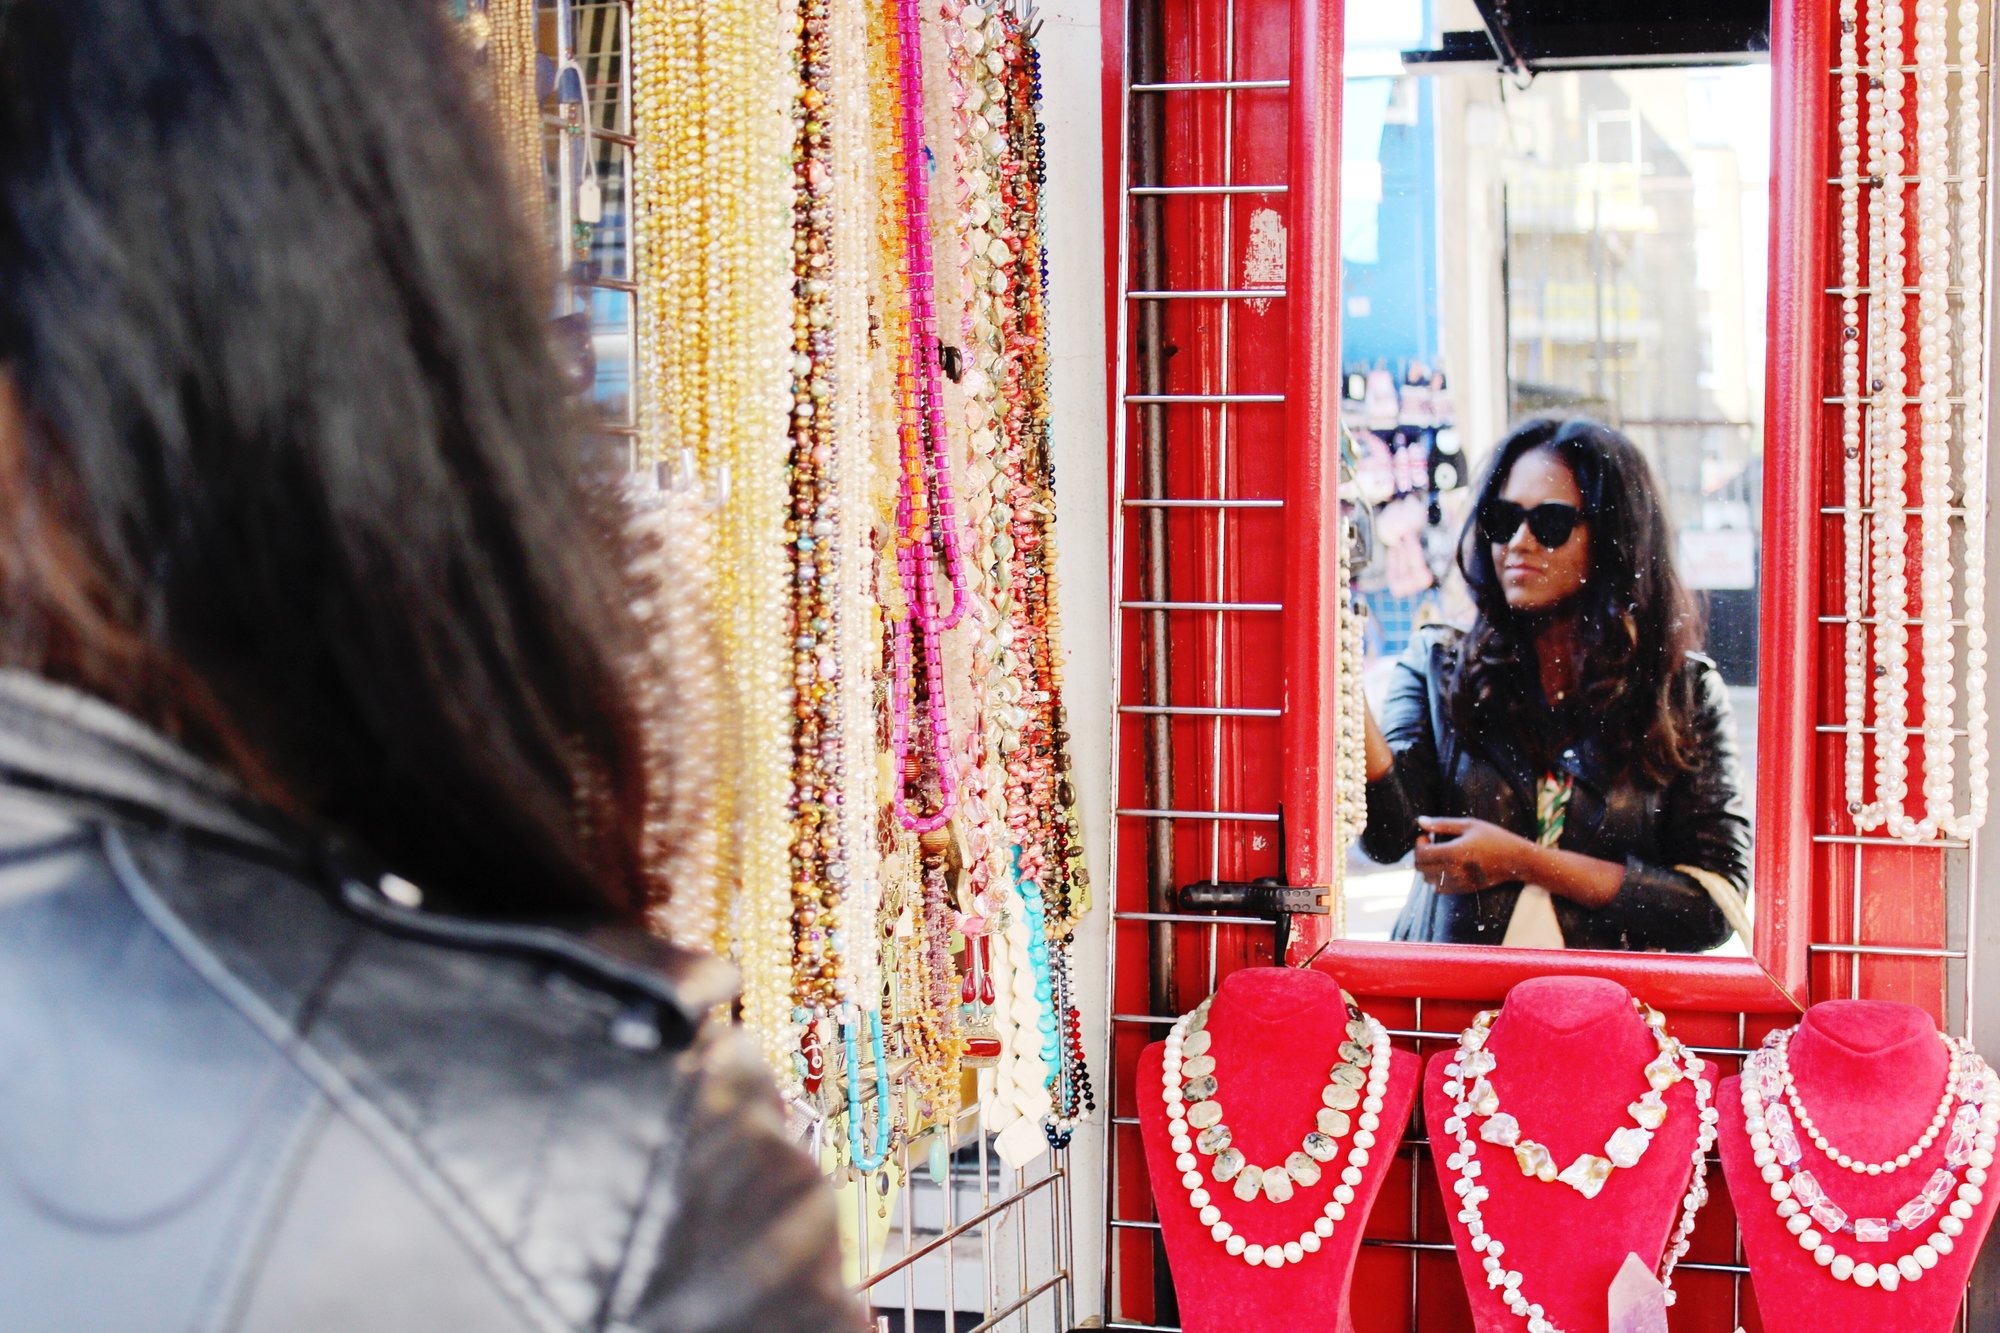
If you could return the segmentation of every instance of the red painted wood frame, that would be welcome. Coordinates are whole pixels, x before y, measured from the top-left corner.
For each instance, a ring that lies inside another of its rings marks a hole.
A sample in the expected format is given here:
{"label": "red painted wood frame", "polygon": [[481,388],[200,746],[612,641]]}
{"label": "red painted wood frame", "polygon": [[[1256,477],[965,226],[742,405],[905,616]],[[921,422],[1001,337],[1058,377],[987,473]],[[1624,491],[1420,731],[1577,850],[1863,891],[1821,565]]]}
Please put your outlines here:
{"label": "red painted wood frame", "polygon": [[[1184,91],[1168,96],[1166,162],[1156,184],[1183,191],[1230,179],[1269,185],[1245,196],[1167,200],[1161,286],[1228,289],[1248,281],[1245,236],[1263,212],[1289,223],[1288,295],[1269,303],[1280,315],[1197,300],[1172,302],[1166,321],[1169,450],[1163,495],[1264,495],[1284,508],[1237,514],[1175,509],[1168,530],[1175,597],[1283,605],[1277,616],[1176,614],[1166,646],[1174,666],[1168,705],[1229,710],[1230,717],[1173,717],[1175,805],[1251,815],[1283,809],[1290,841],[1282,870],[1294,884],[1332,882],[1330,822],[1333,573],[1326,533],[1338,343],[1338,106],[1342,50],[1339,0],[1138,0],[1160,16],[1164,81],[1265,80],[1254,92]],[[1857,840],[1840,804],[1841,566],[1839,420],[1831,254],[1833,147],[1828,140],[1834,0],[1780,0],[1773,11],[1774,133],[1761,711],[1755,964],[1702,959],[1376,945],[1327,939],[1330,923],[1308,923],[1293,957],[1327,946],[1318,961],[1360,990],[1403,1044],[1429,1049],[1524,976],[1551,969],[1615,977],[1670,1012],[1676,1031],[1729,1065],[1804,1000],[1854,994],[1914,1002],[1945,1018],[1947,969],[1965,953],[1948,947],[1944,852]],[[1146,970],[1155,923],[1147,919],[1145,739],[1148,705],[1136,672],[1120,672],[1114,942],[1110,1275],[1114,1319],[1152,1315],[1150,1207],[1130,1106],[1135,1056],[1168,1016],[1150,1012]],[[1370,1217],[1354,1312],[1361,1330],[1469,1327],[1423,1139],[1401,1145],[1408,1162]],[[1682,1271],[1680,1317],[1706,1327],[1759,1326],[1736,1252],[1730,1202],[1717,1189]],[[1176,925],[1175,1006],[1187,1007],[1233,967],[1272,961],[1268,927]],[[1206,872],[1241,878],[1280,870],[1267,825],[1219,821],[1177,826],[1171,844],[1188,881]],[[1108,253],[1128,262],[1120,180],[1125,6],[1108,0],[1103,8]],[[1114,596],[1133,600],[1141,541],[1115,514]],[[1132,497],[1137,431],[1114,432],[1114,507]],[[1134,354],[1116,266],[1107,293],[1111,353]],[[1117,632],[1121,662],[1144,660],[1143,614],[1123,600]],[[1185,395],[1284,394],[1285,405],[1217,406]],[[1113,424],[1131,426],[1130,384],[1113,381]]]}
{"label": "red painted wood frame", "polygon": [[[1756,800],[1754,959],[1375,943],[1331,938],[1331,922],[1309,920],[1294,938],[1294,959],[1314,955],[1355,992],[1470,999],[1501,994],[1520,979],[1556,972],[1612,978],[1658,1006],[1760,1013],[1802,1008],[1806,995],[1813,829],[1814,680],[1817,637],[1812,589],[1820,553],[1815,514],[1820,493],[1821,361],[1826,303],[1821,291],[1827,207],[1822,148],[1825,142],[1830,53],[1824,5],[1812,0],[1776,0],[1772,33],[1773,132],[1767,399],[1760,634],[1759,749]],[[1337,180],[1337,135],[1299,143],[1314,127],[1318,81],[1339,84],[1341,52],[1338,33],[1313,45],[1306,87],[1295,86],[1293,191],[1297,233],[1335,237],[1330,291],[1301,292],[1293,316],[1293,456],[1315,454],[1337,406],[1302,396],[1312,386],[1338,384]],[[1286,767],[1301,799],[1329,795],[1302,774],[1329,771],[1321,757],[1332,752],[1318,689],[1308,686],[1287,702]],[[1301,587],[1302,616],[1288,616],[1287,679],[1327,683],[1333,674],[1320,619],[1334,588]],[[1288,869],[1294,883],[1332,883],[1336,850],[1329,843],[1298,837]],[[1303,466],[1288,499],[1301,531],[1331,523],[1331,490],[1307,477]],[[1304,558],[1297,561],[1302,581],[1320,571]]]}

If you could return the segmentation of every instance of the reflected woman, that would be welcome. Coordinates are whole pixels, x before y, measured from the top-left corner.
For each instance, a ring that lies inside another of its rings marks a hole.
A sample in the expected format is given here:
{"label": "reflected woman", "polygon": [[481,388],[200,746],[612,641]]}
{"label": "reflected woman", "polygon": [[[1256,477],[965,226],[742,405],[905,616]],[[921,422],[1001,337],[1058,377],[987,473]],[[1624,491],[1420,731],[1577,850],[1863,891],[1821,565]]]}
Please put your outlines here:
{"label": "reflected woman", "polygon": [[1722,677],[1712,661],[1694,652],[1695,612],[1673,566],[1669,529],[1652,472],[1630,439],[1596,421],[1539,419],[1523,424],[1502,441],[1477,496],[1458,560],[1478,612],[1470,629],[1426,628],[1397,667],[1379,721],[1371,711],[1367,723],[1368,825],[1362,848],[1377,861],[1393,862],[1414,850],[1418,876],[1392,933],[1399,940],[1625,950],[1706,951],[1723,943],[1741,920],[1751,846],[1731,711]]}

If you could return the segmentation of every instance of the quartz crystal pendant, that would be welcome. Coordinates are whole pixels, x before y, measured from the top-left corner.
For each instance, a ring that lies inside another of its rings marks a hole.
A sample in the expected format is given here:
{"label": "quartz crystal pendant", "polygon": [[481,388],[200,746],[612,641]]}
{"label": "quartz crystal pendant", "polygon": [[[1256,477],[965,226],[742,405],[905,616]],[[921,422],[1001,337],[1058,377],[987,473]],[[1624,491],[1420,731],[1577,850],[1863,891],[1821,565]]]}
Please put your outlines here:
{"label": "quartz crystal pendant", "polygon": [[1222,1115],[1222,1109],[1218,1101],[1210,1100],[1192,1104],[1186,1108],[1185,1118],[1188,1123],[1197,1129],[1206,1129],[1220,1122]]}
{"label": "quartz crystal pendant", "polygon": [[1591,1154],[1585,1154],[1580,1156],[1559,1174],[1558,1179],[1574,1188],[1587,1199],[1595,1197],[1608,1179],[1613,1168],[1612,1163],[1604,1158]]}
{"label": "quartz crystal pendant", "polygon": [[1335,1139],[1346,1137],[1350,1128],[1350,1119],[1346,1112],[1327,1107],[1321,1109],[1318,1114],[1317,1125],[1320,1133]]}
{"label": "quartz crystal pendant", "polygon": [[1822,1195],[1808,1210],[1811,1217],[1823,1230],[1829,1233],[1837,1232],[1848,1222],[1848,1213],[1829,1198]]}
{"label": "quartz crystal pendant", "polygon": [[1877,1218],[1859,1218],[1854,1221],[1854,1233],[1857,1240],[1864,1243],[1886,1243],[1890,1236],[1890,1227],[1887,1219]]}
{"label": "quartz crystal pendant", "polygon": [[1182,1089],[1184,1098],[1189,1102],[1206,1100],[1214,1096],[1218,1088],[1217,1080],[1211,1075],[1187,1080]]}
{"label": "quartz crystal pendant", "polygon": [[1801,1207],[1808,1209],[1825,1198],[1824,1192],[1810,1171],[1801,1171],[1794,1174],[1790,1182],[1793,1199],[1799,1203]]}
{"label": "quartz crystal pendant", "polygon": [[1478,1134],[1486,1142],[1502,1146],[1512,1147],[1519,1141],[1520,1129],[1517,1119],[1512,1114],[1501,1112],[1485,1120]]}
{"label": "quartz crystal pendant", "polygon": [[1652,1131],[1634,1126],[1620,1128],[1612,1134],[1606,1145],[1606,1155],[1613,1165],[1628,1169],[1637,1165],[1643,1156],[1652,1139]]}
{"label": "quartz crystal pendant", "polygon": [[1659,1129],[1668,1118],[1668,1110],[1661,1092],[1657,1090],[1650,1090],[1637,1101],[1628,1105],[1628,1112],[1639,1126],[1649,1131]]}
{"label": "quartz crystal pendant", "polygon": [[1256,1166],[1247,1166],[1235,1177],[1233,1188],[1235,1196],[1246,1203],[1253,1200],[1261,1193],[1264,1172]]}
{"label": "quartz crystal pendant", "polygon": [[1184,1057],[1193,1058],[1204,1054],[1210,1049],[1212,1037],[1204,1031],[1197,1031],[1187,1036],[1184,1040],[1182,1049]]}
{"label": "quartz crystal pendant", "polygon": [[1236,1177],[1245,1169],[1246,1161],[1241,1151],[1230,1148],[1216,1155],[1211,1170],[1214,1179],[1219,1182],[1227,1182]]}
{"label": "quartz crystal pendant", "polygon": [[1182,1067],[1183,1078],[1191,1079],[1215,1073],[1216,1063],[1212,1056],[1202,1055],[1189,1058],[1185,1058]]}
{"label": "quartz crystal pendant", "polygon": [[1213,1156],[1230,1147],[1233,1140],[1233,1135],[1226,1125],[1217,1124],[1202,1131],[1197,1140],[1197,1146],[1202,1153]]}
{"label": "quartz crystal pendant", "polygon": [[1671,1053],[1663,1052],[1645,1067],[1645,1076],[1653,1089],[1663,1091],[1670,1087],[1682,1077],[1682,1072]]}
{"label": "quartz crystal pendant", "polygon": [[1261,1181],[1265,1196],[1273,1203],[1283,1203],[1292,1198],[1294,1182],[1286,1169],[1282,1167],[1274,1167],[1263,1171]]}
{"label": "quartz crystal pendant", "polygon": [[1296,1185],[1303,1187],[1310,1187],[1318,1183],[1322,1176],[1322,1169],[1319,1163],[1302,1151],[1295,1151],[1285,1160],[1285,1170]]}
{"label": "quartz crystal pendant", "polygon": [[1544,1146],[1530,1140],[1521,1142],[1514,1149],[1517,1162],[1524,1176],[1533,1176],[1546,1182],[1557,1179],[1557,1171],[1552,1158]]}
{"label": "quartz crystal pendant", "polygon": [[1946,1150],[1946,1162],[1953,1167],[1963,1166],[1970,1158],[1975,1146],[1975,1139],[1980,1117],[1979,1107],[1971,1104],[1963,1104],[1959,1108],[1953,1120]]}
{"label": "quartz crystal pendant", "polygon": [[1303,1141],[1303,1149],[1306,1154],[1323,1163],[1332,1161],[1338,1152],[1338,1146],[1334,1140],[1325,1135],[1317,1133],[1309,1133]]}
{"label": "quartz crystal pendant", "polygon": [[1498,1110],[1499,1100],[1497,1093],[1486,1079],[1481,1078],[1467,1095],[1467,1101],[1475,1115],[1484,1116],[1491,1116]]}
{"label": "quartz crystal pendant", "polygon": [[1458,1061],[1462,1076],[1476,1078],[1491,1072],[1496,1066],[1497,1062],[1492,1053],[1483,1049],[1477,1049],[1461,1053]]}
{"label": "quartz crystal pendant", "polygon": [[1933,1205],[1933,1209],[1946,1203],[1956,1190],[1956,1180],[1951,1172],[1939,1167],[1928,1180],[1920,1195],[1921,1199]]}
{"label": "quartz crystal pendant", "polygon": [[1337,1083],[1329,1085],[1323,1092],[1323,1101],[1328,1108],[1339,1111],[1349,1111],[1359,1105],[1361,1098],[1358,1089]]}
{"label": "quartz crystal pendant", "polygon": [[1779,1163],[1789,1168],[1796,1166],[1802,1159],[1802,1151],[1788,1111],[1781,1103],[1766,1106],[1765,1114],[1766,1128]]}
{"label": "quartz crystal pendant", "polygon": [[1924,1197],[1916,1197],[1905,1203],[1897,1212],[1896,1220],[1906,1230],[1915,1231],[1927,1222],[1936,1214],[1937,1205]]}

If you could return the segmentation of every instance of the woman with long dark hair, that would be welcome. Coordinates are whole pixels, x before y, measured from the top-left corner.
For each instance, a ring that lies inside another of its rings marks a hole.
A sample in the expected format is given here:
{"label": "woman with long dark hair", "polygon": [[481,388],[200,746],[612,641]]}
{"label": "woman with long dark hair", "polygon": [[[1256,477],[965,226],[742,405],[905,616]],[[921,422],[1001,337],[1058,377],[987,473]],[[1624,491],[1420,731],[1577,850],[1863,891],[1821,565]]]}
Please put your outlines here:
{"label": "woman with long dark hair", "polygon": [[1747,883],[1750,841],[1728,695],[1714,663],[1695,652],[1697,616],[1672,562],[1671,534],[1651,470],[1625,435],[1593,421],[1540,419],[1524,423],[1501,442],[1477,493],[1458,562],[1478,612],[1470,630],[1426,629],[1396,668],[1380,720],[1368,718],[1368,825],[1362,847],[1378,861],[1396,861],[1415,848],[1416,884],[1393,930],[1395,939],[1601,949],[1702,951],[1726,941]]}
{"label": "woman with long dark hair", "polygon": [[469,88],[463,47],[432,0],[0,0],[0,1312],[14,1333],[209,1328],[314,1333],[544,1329],[829,1331],[862,1324],[841,1280],[833,1206],[813,1163],[790,1146],[771,1081],[714,1011],[733,995],[728,969],[644,933],[642,726],[627,676],[637,647],[611,509],[581,481],[584,435],[551,352],[534,238]]}

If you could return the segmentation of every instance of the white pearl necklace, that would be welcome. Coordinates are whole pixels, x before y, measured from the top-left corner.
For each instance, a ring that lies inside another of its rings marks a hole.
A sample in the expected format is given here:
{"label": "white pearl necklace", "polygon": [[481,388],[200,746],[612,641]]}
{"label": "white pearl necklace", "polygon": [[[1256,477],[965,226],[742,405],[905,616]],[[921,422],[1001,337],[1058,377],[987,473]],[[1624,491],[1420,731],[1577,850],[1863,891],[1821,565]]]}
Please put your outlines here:
{"label": "white pearl necklace", "polygon": [[1859,202],[1859,103],[1857,63],[1857,0],[1840,0],[1840,68],[1838,125],[1840,193],[1839,263],[1842,298],[1841,367],[1845,624],[1844,645],[1845,788],[1851,812],[1860,812],[1865,798],[1866,756],[1866,638],[1863,626],[1866,565],[1863,556],[1862,437]]}
{"label": "white pearl necklace", "polygon": [[[1959,0],[1959,103],[1951,110],[1946,0],[1915,0],[1913,30],[1915,137],[1913,161],[1905,152],[1904,0],[1868,0],[1865,23],[1857,23],[1857,0],[1842,0],[1839,103],[1842,443],[1843,447],[1845,791],[1856,828],[1910,841],[1967,836],[1983,823],[1988,804],[1988,747],[1984,693],[1987,651],[1983,622],[1986,449],[1983,350],[1983,232],[1977,180],[1984,171],[1978,56],[1978,0]],[[1906,409],[1917,406],[1919,584],[1916,613],[1921,696],[1922,812],[1914,815],[1908,805],[1911,628],[1908,565]],[[1917,306],[1914,394],[1903,295],[1908,277],[1904,186],[1915,185]],[[1858,199],[1862,180],[1862,119],[1856,72],[1867,73],[1865,170],[1869,192],[1865,266],[1869,296],[1863,347],[1858,285],[1863,268]],[[1956,706],[1964,699],[1967,806],[1957,810]],[[1965,513],[1962,568],[1955,568],[1952,530],[1954,479]],[[1955,229],[1961,297],[1955,328],[1949,304]],[[1953,617],[1962,605],[1966,624],[1966,661],[1957,663]],[[1960,185],[1955,212],[1949,186],[1954,128]],[[1869,792],[1870,668],[1873,672],[1873,793]],[[1865,64],[1856,64],[1857,29],[1865,32]],[[1954,430],[1953,381],[1963,402]],[[1962,462],[1954,478],[1954,440]]]}
{"label": "white pearl necklace", "polygon": [[[1202,1175],[1194,1135],[1201,1131],[1189,1123],[1192,1106],[1214,1103],[1217,1088],[1212,1072],[1193,1076],[1204,1095],[1191,1102],[1184,1087],[1183,1070],[1188,1060],[1208,1057],[1207,1011],[1208,1001],[1175,1022],[1166,1041],[1161,1088],[1177,1167],[1190,1204],[1215,1242],[1250,1265],[1279,1269],[1317,1252],[1354,1201],[1376,1140],[1392,1058],[1387,1030],[1370,1015],[1355,1019],[1367,1035],[1366,1061],[1346,1058],[1353,1034],[1343,1044],[1343,1059],[1330,1077],[1324,1099],[1331,1111],[1336,1088],[1343,1093],[1354,1091],[1341,1070],[1366,1066],[1366,1083],[1347,1148],[1347,1163],[1320,1218],[1294,1240],[1261,1244],[1248,1241],[1223,1219]],[[1215,1181],[1252,1179],[1254,1184],[1247,1194],[1240,1182],[1234,1192],[1247,1203],[1262,1195],[1278,1203],[1292,1197],[1292,1160],[1309,1154],[1295,1153],[1286,1166],[1263,1169],[1249,1166],[1238,1151],[1225,1145],[1215,1158]],[[1306,1143],[1325,1138],[1327,1158],[1312,1151],[1307,1159],[1331,1171],[1340,1158],[1337,1137],[1316,1132],[1305,1136]],[[1270,1189],[1274,1176],[1283,1182],[1275,1192]],[[1187,1048],[1192,1039],[1198,1049],[1190,1055]],[[1350,1014],[1359,1013],[1348,999]]]}
{"label": "white pearl necklace", "polygon": [[1354,844],[1365,830],[1367,819],[1366,701],[1364,679],[1366,626],[1364,609],[1350,596],[1352,521],[1343,514],[1336,523],[1335,543],[1339,600],[1337,611],[1337,724],[1336,769],[1337,775],[1335,823],[1337,868],[1344,864],[1346,849]]}
{"label": "white pearl necklace", "polygon": [[1603,1155],[1584,1153],[1559,1172],[1546,1146],[1522,1135],[1517,1118],[1500,1109],[1499,1095],[1490,1082],[1498,1060],[1486,1046],[1497,1011],[1482,1011],[1461,1036],[1455,1061],[1447,1066],[1443,1091],[1453,1099],[1459,1117],[1485,1120],[1478,1133],[1484,1142],[1512,1149],[1523,1175],[1545,1183],[1564,1182],[1588,1199],[1596,1197],[1615,1169],[1636,1167],[1669,1113],[1663,1093],[1682,1078],[1680,1044],[1664,1032],[1664,1016],[1635,999],[1633,1003],[1658,1045],[1659,1055],[1644,1071],[1650,1089],[1627,1108],[1635,1123],[1612,1132]]}
{"label": "white pearl necklace", "polygon": [[1957,61],[1960,95],[1952,122],[1957,132],[1959,316],[1958,326],[1959,382],[1963,403],[1960,435],[1963,464],[1965,650],[1962,695],[1965,701],[1967,806],[1961,817],[1946,821],[1947,832],[1965,838],[1984,824],[1989,804],[1989,742],[1986,693],[1987,633],[1984,623],[1986,570],[1987,424],[1985,349],[1983,182],[1987,167],[1985,134],[1982,125],[1982,67],[1977,63],[1985,14],[1980,0],[1959,0]]}
{"label": "white pearl necklace", "polygon": [[1791,1029],[1773,1038],[1777,1069],[1792,1116],[1820,1151],[1843,1168],[1860,1174],[1877,1175],[1891,1173],[1909,1165],[1930,1147],[1947,1123],[1956,1094],[1961,1063],[1961,1049],[1959,1044],[1940,1034],[1948,1053],[1947,1078],[1937,1111],[1925,1130],[1911,1147],[1893,1158],[1878,1162],[1862,1162],[1833,1147],[1814,1122],[1800,1097],[1787,1057]]}
{"label": "white pearl necklace", "polygon": [[[1452,1188],[1460,1200],[1459,1221],[1465,1226],[1472,1249],[1481,1256],[1488,1287],[1498,1290],[1509,1311],[1527,1321],[1528,1333],[1562,1333],[1541,1304],[1533,1301],[1522,1291],[1523,1273],[1504,1266],[1505,1244],[1487,1230],[1480,1207],[1491,1193],[1477,1182],[1482,1170],[1476,1144],[1468,1131],[1473,1108],[1461,1099],[1443,1127],[1457,1141],[1457,1151],[1447,1159],[1447,1166],[1459,1175]],[[1714,1143],[1719,1116],[1712,1104],[1712,1089],[1701,1057],[1676,1042],[1674,1046],[1681,1065],[1680,1074],[1693,1082],[1700,1123],[1691,1156],[1692,1178],[1683,1200],[1680,1219],[1659,1269],[1667,1303],[1673,1304],[1672,1272],[1687,1252],[1699,1209],[1707,1202],[1706,1157]],[[1461,1057],[1467,1049],[1461,1036]]]}
{"label": "white pearl necklace", "polygon": [[[1773,1034],[1746,1063],[1741,1083],[1741,1097],[1754,1160],[1769,1188],[1778,1215],[1801,1245],[1833,1278],[1893,1293],[1902,1283],[1918,1281],[1952,1250],[1981,1200],[2000,1131],[2000,1081],[1970,1048],[1945,1038],[1955,1055],[1945,1100],[1959,1099],[1943,1166],[1935,1170],[1923,1190],[1898,1209],[1895,1218],[1850,1218],[1803,1165],[1803,1154],[1778,1091],[1798,1106],[1784,1057],[1793,1029]],[[1935,1229],[1916,1248],[1893,1260],[1859,1261],[1835,1248],[1831,1238],[1844,1233],[1864,1244],[1882,1244],[1898,1231],[1915,1231],[1935,1217]],[[1815,1146],[1826,1152],[1823,1136],[1814,1135]],[[1961,1167],[1966,1181],[1957,1183]]]}

